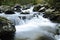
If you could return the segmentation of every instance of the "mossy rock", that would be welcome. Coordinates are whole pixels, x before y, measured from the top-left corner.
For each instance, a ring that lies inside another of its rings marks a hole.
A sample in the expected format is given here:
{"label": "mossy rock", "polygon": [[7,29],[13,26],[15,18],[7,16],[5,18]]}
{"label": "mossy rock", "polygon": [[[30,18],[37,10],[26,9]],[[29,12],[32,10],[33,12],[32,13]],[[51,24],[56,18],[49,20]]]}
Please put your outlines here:
{"label": "mossy rock", "polygon": [[39,11],[39,9],[43,6],[39,5],[36,5],[33,9],[33,11]]}
{"label": "mossy rock", "polygon": [[54,11],[56,12],[45,12],[44,16],[42,17],[48,18],[53,22],[55,22],[60,23],[60,12],[58,11]]}
{"label": "mossy rock", "polygon": [[16,31],[15,27],[11,21],[4,17],[1,17],[0,15],[0,33],[5,32],[15,32]]}

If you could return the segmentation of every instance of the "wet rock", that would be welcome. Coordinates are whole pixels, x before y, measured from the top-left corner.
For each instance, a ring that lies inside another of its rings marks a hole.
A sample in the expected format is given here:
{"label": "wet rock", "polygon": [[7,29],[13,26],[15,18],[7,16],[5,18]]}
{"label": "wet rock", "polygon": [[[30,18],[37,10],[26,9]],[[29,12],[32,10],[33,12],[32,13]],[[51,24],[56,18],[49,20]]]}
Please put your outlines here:
{"label": "wet rock", "polygon": [[44,6],[38,5],[36,5],[33,9],[33,11],[39,11],[40,8]]}
{"label": "wet rock", "polygon": [[45,7],[43,7],[38,10],[40,12],[45,12]]}
{"label": "wet rock", "polygon": [[21,6],[17,4],[12,8],[12,10],[17,12],[21,12]]}
{"label": "wet rock", "polygon": [[44,14],[43,17],[48,18],[52,17],[50,18],[52,18],[54,14],[53,11],[54,13],[55,9],[49,9],[51,8],[47,9],[46,9]]}
{"label": "wet rock", "polygon": [[55,11],[55,9],[49,9],[51,8],[45,10],[46,13],[50,12],[51,13]]}
{"label": "wet rock", "polygon": [[21,14],[31,14],[28,12],[21,12]]}
{"label": "wet rock", "polygon": [[8,19],[4,17],[0,17],[0,36],[1,34],[1,33],[8,32],[15,32],[16,31],[15,27],[12,22],[8,20]]}
{"label": "wet rock", "polygon": [[4,14],[15,14],[14,11],[8,10],[4,12],[6,13]]}
{"label": "wet rock", "polygon": [[48,11],[50,10],[47,10],[44,15],[43,17],[48,18],[53,22],[55,22],[60,23],[60,12],[59,11],[55,11],[54,13],[54,10]]}
{"label": "wet rock", "polygon": [[14,40],[15,31],[16,31],[15,27],[12,22],[7,19],[8,18],[2,17],[0,15],[0,39],[3,40]]}
{"label": "wet rock", "polygon": [[26,16],[23,16],[22,18],[23,20],[26,19]]}

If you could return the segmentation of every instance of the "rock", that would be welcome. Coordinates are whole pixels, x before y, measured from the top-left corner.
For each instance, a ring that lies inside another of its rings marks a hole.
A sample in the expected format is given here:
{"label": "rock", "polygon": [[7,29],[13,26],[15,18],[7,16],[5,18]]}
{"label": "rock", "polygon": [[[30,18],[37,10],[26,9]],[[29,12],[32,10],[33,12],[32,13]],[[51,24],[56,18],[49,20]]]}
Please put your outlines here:
{"label": "rock", "polygon": [[23,16],[22,18],[23,20],[26,19],[26,16]]}
{"label": "rock", "polygon": [[30,8],[29,7],[28,8],[25,4],[22,9],[22,10],[26,10]]}
{"label": "rock", "polygon": [[10,6],[2,5],[1,7],[0,5],[0,9],[4,12],[11,9]]}
{"label": "rock", "polygon": [[43,17],[48,18],[53,22],[55,22],[60,23],[60,12],[56,11],[54,12],[53,10],[49,11],[47,10],[43,16]]}
{"label": "rock", "polygon": [[21,12],[21,14],[31,14],[28,12]]}
{"label": "rock", "polygon": [[8,10],[4,12],[6,13],[4,14],[15,14],[14,11]]}
{"label": "rock", "polygon": [[52,13],[56,10],[54,9],[49,9],[51,8],[45,10],[45,15],[44,13],[43,17],[48,18],[51,16],[51,18],[54,14]]}
{"label": "rock", "polygon": [[39,11],[40,8],[44,6],[38,5],[36,5],[33,9],[33,11]]}
{"label": "rock", "polygon": [[1,13],[4,11],[0,10],[0,14]]}
{"label": "rock", "polygon": [[14,40],[15,31],[16,31],[15,27],[12,22],[7,19],[8,18],[2,17],[0,15],[0,39],[3,40]]}
{"label": "rock", "polygon": [[45,7],[43,7],[38,10],[40,12],[45,12]]}
{"label": "rock", "polygon": [[49,37],[45,35],[45,36],[38,37],[36,40],[56,40],[54,38],[50,37]]}
{"label": "rock", "polygon": [[21,12],[21,6],[17,4],[18,5],[15,5],[12,9],[12,10],[17,12]]}
{"label": "rock", "polygon": [[0,39],[3,40],[9,40],[7,39],[12,40],[14,40],[15,30],[16,32],[15,26],[7,19],[3,17],[0,17]]}
{"label": "rock", "polygon": [[[0,15],[0,33],[8,32],[15,32],[16,31],[15,27],[12,22],[7,19],[8,18],[2,17]],[[1,35],[2,34],[0,34],[0,35]]]}
{"label": "rock", "polygon": [[55,17],[50,18],[51,21],[55,22],[60,23],[60,14],[58,15],[53,16]]}
{"label": "rock", "polygon": [[46,13],[50,12],[51,13],[55,11],[55,9],[49,9],[51,8],[45,10]]}
{"label": "rock", "polygon": [[26,4],[28,5],[24,5],[22,9],[23,10],[31,9],[29,8],[32,7],[32,4]]}

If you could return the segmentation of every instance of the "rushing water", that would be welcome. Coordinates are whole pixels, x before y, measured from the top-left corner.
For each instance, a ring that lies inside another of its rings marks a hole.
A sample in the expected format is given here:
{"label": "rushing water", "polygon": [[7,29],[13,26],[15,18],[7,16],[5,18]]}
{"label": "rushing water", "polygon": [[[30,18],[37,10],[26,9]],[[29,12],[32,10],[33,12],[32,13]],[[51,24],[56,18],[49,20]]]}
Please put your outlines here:
{"label": "rushing water", "polygon": [[[58,23],[52,23],[49,19],[45,18],[44,18],[42,13],[40,13],[40,15],[38,15],[39,13],[38,12],[34,12],[32,11],[33,7],[29,8],[31,9],[26,10],[22,10],[24,13],[25,11],[30,13],[31,14],[26,14],[26,15],[18,13],[19,12],[15,12],[15,14],[9,15],[7,13],[7,15],[3,13],[1,14],[0,15],[1,16],[5,15],[3,16],[7,18],[10,20],[14,23],[16,28],[16,32],[15,35],[14,40],[60,40],[60,35],[55,35],[56,31],[56,30],[58,27],[59,26]],[[23,16],[27,18],[24,19],[22,18]],[[41,39],[42,36],[43,39]],[[9,38],[7,39],[9,40]],[[13,39],[12,38],[12,40],[13,40]]]}

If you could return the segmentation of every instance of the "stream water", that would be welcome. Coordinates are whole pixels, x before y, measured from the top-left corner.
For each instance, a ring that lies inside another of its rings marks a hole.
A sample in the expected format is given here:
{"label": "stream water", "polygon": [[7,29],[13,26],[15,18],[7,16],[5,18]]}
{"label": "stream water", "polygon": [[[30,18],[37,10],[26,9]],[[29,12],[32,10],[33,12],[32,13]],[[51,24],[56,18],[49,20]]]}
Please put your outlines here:
{"label": "stream water", "polygon": [[[14,39],[10,39],[13,40],[42,40],[44,39],[41,39],[41,37],[45,37],[44,40],[55,40],[60,40],[60,35],[55,35],[57,27],[59,29],[58,25],[59,27],[60,25],[58,23],[54,23],[52,22],[48,19],[43,17],[43,13],[40,13],[40,16],[38,12],[34,12],[32,11],[33,7],[32,7],[28,10],[22,10],[24,13],[26,11],[30,13],[31,14],[25,14],[27,15],[23,14],[18,13],[20,12],[15,12],[15,14],[10,15],[2,13],[1,15],[0,13],[0,16],[3,16],[7,18],[12,21],[15,25],[16,30],[15,34]],[[23,17],[26,17],[24,20]],[[35,16],[35,14],[36,14],[36,15]],[[5,39],[4,38],[4,40],[5,40]],[[8,40],[9,40],[9,39],[8,38]]]}

